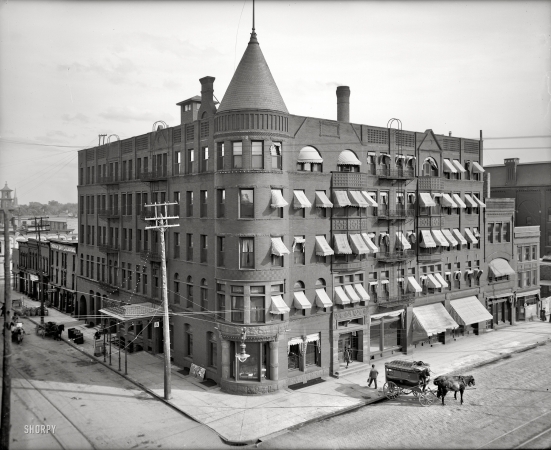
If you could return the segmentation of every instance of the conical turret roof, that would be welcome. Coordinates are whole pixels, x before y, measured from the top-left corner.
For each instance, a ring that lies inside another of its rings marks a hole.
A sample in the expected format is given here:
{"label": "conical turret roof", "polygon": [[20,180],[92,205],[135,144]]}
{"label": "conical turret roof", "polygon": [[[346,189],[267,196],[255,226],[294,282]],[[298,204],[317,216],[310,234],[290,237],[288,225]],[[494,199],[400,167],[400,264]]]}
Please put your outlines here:
{"label": "conical turret roof", "polygon": [[288,111],[260,48],[254,28],[247,48],[236,70],[218,109],[218,112],[249,109],[250,110],[269,110],[281,112],[288,114]]}

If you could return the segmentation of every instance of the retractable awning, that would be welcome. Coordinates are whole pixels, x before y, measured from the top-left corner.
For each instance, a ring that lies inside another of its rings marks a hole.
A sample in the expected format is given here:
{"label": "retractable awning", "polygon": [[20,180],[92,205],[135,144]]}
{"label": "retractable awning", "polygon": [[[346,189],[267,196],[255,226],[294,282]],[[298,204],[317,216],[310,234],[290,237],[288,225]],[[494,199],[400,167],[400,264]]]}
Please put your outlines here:
{"label": "retractable awning", "polygon": [[368,254],[369,253],[369,249],[368,247],[362,238],[363,237],[359,234],[351,234],[350,236],[351,242],[351,246],[354,254],[358,254],[359,255],[364,254]]}
{"label": "retractable awning", "polygon": [[283,242],[281,237],[274,237],[276,238],[271,238],[272,245],[271,250],[273,255],[280,256],[290,254],[290,252],[287,248]]}
{"label": "retractable awning", "polygon": [[315,300],[316,302],[316,306],[322,308],[328,308],[333,306],[333,304],[327,293],[324,289],[316,289],[316,296]]}
{"label": "retractable awning", "polygon": [[451,315],[456,322],[461,325],[470,325],[474,323],[479,323],[488,320],[492,320],[493,316],[489,313],[481,302],[474,296],[464,298],[450,301],[451,311],[450,310]]}
{"label": "retractable awning", "polygon": [[448,286],[448,284],[444,278],[440,273],[435,273],[434,275],[436,279],[440,284],[442,287],[443,288],[449,287]]}
{"label": "retractable awning", "polygon": [[443,167],[444,172],[455,173],[457,173],[457,169],[455,167],[449,159],[445,159],[443,160],[444,164],[444,169]]}
{"label": "retractable awning", "polygon": [[479,207],[484,208],[486,207],[485,203],[482,202],[478,197],[474,196],[471,198],[473,198],[476,203],[477,203]]}
{"label": "retractable awning", "polygon": [[420,193],[419,196],[421,206],[426,207],[433,207],[437,206],[435,202],[430,194],[431,193]]}
{"label": "retractable awning", "polygon": [[404,308],[400,310],[392,311],[376,314],[371,315],[370,318],[371,321],[381,319],[385,317],[396,317],[401,315],[404,311]]}
{"label": "retractable awning", "polygon": [[346,165],[359,166],[362,164],[353,152],[349,150],[345,150],[340,153],[337,161],[337,165]]}
{"label": "retractable awning", "polygon": [[448,229],[444,229],[442,230],[441,230],[445,237],[450,243],[453,247],[454,246],[458,245],[458,241],[454,238],[452,232]]}
{"label": "retractable awning", "polygon": [[458,327],[458,325],[441,303],[434,303],[436,304],[427,305],[413,308],[414,326],[421,329],[429,336],[444,332],[448,329],[454,329]]}
{"label": "retractable awning", "polygon": [[146,318],[158,316],[159,318],[162,317],[163,311],[162,307],[149,302],[143,302],[134,304],[110,307],[107,307],[99,310],[99,312],[122,321],[133,319]]}
{"label": "retractable awning", "polygon": [[365,289],[362,284],[354,284],[354,288],[355,288],[362,301],[368,301],[370,300],[370,296],[369,295]]}
{"label": "retractable awning", "polygon": [[514,275],[516,273],[505,259],[501,258],[496,258],[489,263],[489,270],[493,277],[498,278],[498,277]]}
{"label": "retractable awning", "polygon": [[296,309],[308,309],[312,307],[306,296],[303,291],[299,291],[293,293],[294,300],[293,305]]}
{"label": "retractable awning", "polygon": [[454,159],[453,162],[454,166],[458,169],[459,172],[464,173],[466,172],[466,170],[459,161],[459,160]]}
{"label": "retractable awning", "polygon": [[359,303],[361,300],[357,293],[354,289],[352,285],[345,285],[345,291],[347,295],[351,302],[352,303]]}
{"label": "retractable awning", "polygon": [[411,245],[403,234],[402,232],[396,232],[397,240],[397,247],[398,247],[402,249],[407,250],[411,249]]}
{"label": "retractable awning", "polygon": [[374,253],[380,252],[378,248],[372,240],[367,233],[362,233],[361,235],[369,249]]}
{"label": "retractable awning", "polygon": [[420,293],[422,292],[422,288],[414,277],[410,276],[408,279],[407,290],[410,292]]}
{"label": "retractable awning", "polygon": [[461,245],[466,245],[467,243],[467,241],[463,236],[459,230],[460,229],[453,229],[453,233],[456,238],[457,238]]}
{"label": "retractable awning", "polygon": [[378,207],[378,204],[374,199],[372,195],[365,191],[361,191],[362,194],[365,198],[369,205],[369,206],[374,207]]}
{"label": "retractable awning", "polygon": [[316,191],[315,196],[316,194],[316,201],[315,205],[316,207],[325,208],[332,208],[333,204],[329,199],[325,193],[326,192],[320,191]]}
{"label": "retractable awning", "polygon": [[[382,164],[390,164],[391,160],[391,159],[390,155],[385,153],[381,153],[379,157],[379,163]],[[386,162],[385,160],[386,158]]]}
{"label": "retractable awning", "polygon": [[471,231],[470,228],[465,228],[465,233],[469,242],[473,244],[477,244],[479,242]]}
{"label": "retractable awning", "polygon": [[303,191],[295,190],[294,192],[294,196],[293,207],[296,209],[300,209],[308,207],[312,207],[310,202]]}
{"label": "retractable awning", "polygon": [[459,194],[453,194],[453,199],[457,205],[461,208],[466,208],[466,205],[460,197]]}
{"label": "retractable awning", "polygon": [[273,314],[284,314],[290,312],[290,308],[286,304],[281,295],[276,295],[278,296],[271,296],[271,305],[270,312]]}
{"label": "retractable awning", "polygon": [[430,288],[432,288],[437,289],[442,287],[442,285],[436,280],[435,276],[431,274],[427,274],[427,283]]}
{"label": "retractable awning", "polygon": [[431,235],[430,230],[421,230],[421,241],[419,245],[422,247],[427,248],[435,248],[436,244]]}
{"label": "retractable awning", "polygon": [[449,243],[444,236],[441,230],[432,230],[432,233],[438,245],[445,247],[449,247]]}
{"label": "retractable awning", "polygon": [[340,305],[350,304],[351,302],[341,286],[337,286],[336,288],[335,286],[335,294],[334,301],[335,299],[335,304],[342,304]]}
{"label": "retractable awning", "polygon": [[334,250],[336,254],[352,254],[352,250],[349,245],[347,235],[345,234],[337,234],[335,235],[334,236],[334,245],[335,249]]}
{"label": "retractable awning", "polygon": [[334,254],[333,250],[327,242],[325,238],[325,236],[316,236],[316,255],[321,256],[329,256]]}
{"label": "retractable awning", "polygon": [[519,293],[518,291],[516,295],[517,297],[518,298],[533,295],[540,295],[540,291],[539,289],[537,290],[533,290]]}
{"label": "retractable awning", "polygon": [[342,207],[351,206],[352,204],[348,196],[346,191],[334,191],[333,194],[333,200],[334,206],[338,207]]}
{"label": "retractable awning", "polygon": [[449,194],[444,193],[442,196],[442,206],[449,207],[457,208],[458,206],[454,201]]}
{"label": "retractable awning", "polygon": [[361,193],[360,191],[349,191],[349,198],[351,202],[352,206],[355,206],[363,208],[368,207],[369,205],[367,201]]}
{"label": "retractable awning", "polygon": [[298,158],[298,162],[303,163],[322,163],[323,160],[318,151],[314,148],[310,146],[307,146],[302,148],[299,154]]}
{"label": "retractable awning", "polygon": [[478,206],[478,205],[469,194],[464,194],[465,196],[466,203],[468,207],[472,207],[477,208]]}
{"label": "retractable awning", "polygon": [[473,167],[473,172],[476,173],[483,173],[486,171],[481,167],[478,162],[473,161],[472,163]]}
{"label": "retractable awning", "polygon": [[281,190],[279,190],[273,189],[272,191],[271,189],[272,199],[271,208],[281,208],[289,205],[288,204],[288,203],[283,197]]}

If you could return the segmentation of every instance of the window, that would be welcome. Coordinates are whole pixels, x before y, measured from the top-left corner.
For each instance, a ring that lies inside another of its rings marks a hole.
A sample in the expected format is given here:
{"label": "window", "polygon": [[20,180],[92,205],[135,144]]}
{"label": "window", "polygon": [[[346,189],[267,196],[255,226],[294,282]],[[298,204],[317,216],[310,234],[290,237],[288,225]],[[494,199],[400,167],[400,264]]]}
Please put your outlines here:
{"label": "window", "polygon": [[240,218],[254,218],[254,189],[240,189],[239,217]]}
{"label": "window", "polygon": [[203,263],[207,263],[208,261],[208,252],[207,254],[208,248],[208,236],[206,235],[200,235],[200,241],[201,249],[200,262]]}
{"label": "window", "polygon": [[[271,262],[272,266],[277,267],[284,267],[284,255],[278,255],[272,252],[271,257]],[[283,241],[283,236],[278,237]]]}
{"label": "window", "polygon": [[210,332],[208,334],[207,332],[208,350],[208,365],[211,367],[217,367],[217,342],[214,333]]}
{"label": "window", "polygon": [[221,218],[225,217],[225,189],[218,189],[217,192],[217,218]]}
{"label": "window", "polygon": [[187,209],[186,213],[187,217],[192,217],[193,215],[193,191],[187,191],[186,195],[187,199]]}
{"label": "window", "polygon": [[536,260],[538,259],[537,256],[537,246],[532,246],[532,260]]}
{"label": "window", "polygon": [[217,266],[220,267],[224,267],[225,265],[225,237],[223,236],[218,236],[217,239],[218,243],[217,250]]}
{"label": "window", "polygon": [[193,280],[191,276],[187,276],[187,284],[186,282],[187,289],[186,296],[187,294],[186,303],[186,308],[193,309]]}
{"label": "window", "polygon": [[295,236],[293,244],[293,252],[294,264],[301,265],[305,264],[305,236]]}
{"label": "window", "polygon": [[209,154],[209,150],[208,147],[203,147],[202,149],[201,168],[201,172],[205,172],[208,171]]}
{"label": "window", "polygon": [[[244,295],[243,297],[244,290],[243,286],[231,286],[231,322],[242,323],[244,322]],[[234,295],[236,294],[242,294],[240,295]]]}
{"label": "window", "polygon": [[438,176],[438,166],[435,160],[431,157],[429,157],[424,161],[423,166],[423,176]]}
{"label": "window", "polygon": [[251,165],[253,169],[264,169],[263,154],[263,141],[252,141]]}
{"label": "window", "polygon": [[232,167],[235,169],[239,169],[243,167],[242,162],[242,142],[233,142],[232,145],[232,150],[233,162]]}
{"label": "window", "polygon": [[188,152],[188,161],[186,173],[190,174],[191,173],[193,172],[194,154],[194,150],[193,149],[189,149]]}
{"label": "window", "polygon": [[200,217],[204,218],[207,217],[208,205],[208,191],[204,190],[200,191]]}
{"label": "window", "polygon": [[218,303],[216,307],[216,313],[219,319],[226,320],[226,304],[225,289],[226,285],[225,284],[217,283],[217,301]]}
{"label": "window", "polygon": [[[181,172],[181,152],[179,151],[175,151],[174,156],[174,175],[179,175]],[[138,163],[137,170],[141,170],[141,161],[142,160],[138,159]]]}
{"label": "window", "polygon": [[191,325],[187,324],[185,324],[185,339],[187,346],[186,345],[186,350],[187,356],[192,357],[193,355],[193,336],[192,329]]}
{"label": "window", "polygon": [[240,268],[254,268],[254,238],[250,237],[240,238],[239,242],[240,260]]}
{"label": "window", "polygon": [[530,259],[530,247],[528,246],[526,247],[524,247],[524,261],[529,261]]}
{"label": "window", "polygon": [[[293,292],[304,292],[305,290],[305,285],[303,281],[297,280],[294,284],[293,288]],[[302,315],[306,315],[306,310],[304,309],[298,309],[294,307],[291,307],[291,310],[290,315],[297,315],[301,314]]]}
{"label": "window", "polygon": [[537,284],[538,286],[538,282],[537,269],[533,269],[535,270],[532,270],[532,285],[536,286]]}
{"label": "window", "polygon": [[189,261],[193,261],[193,235],[189,233],[187,234],[186,235],[186,243],[187,251],[186,260]]}
{"label": "window", "polygon": [[281,143],[274,142],[272,145],[270,149],[271,153],[272,165],[272,169],[282,169],[282,145]]}
{"label": "window", "polygon": [[203,311],[207,311],[209,310],[208,305],[208,285],[207,280],[203,278],[201,281],[201,286],[200,290],[201,298],[201,310]]}
{"label": "window", "polygon": [[265,305],[264,307],[265,299],[264,300],[265,286],[251,286],[250,309],[250,323],[265,323]]}
{"label": "window", "polygon": [[218,144],[217,142],[217,170],[223,170],[224,168],[224,155],[225,151],[224,148],[224,144],[223,142],[219,142]]}
{"label": "window", "polygon": [[[179,232],[175,232],[174,235],[174,252],[173,257],[176,259],[180,258],[180,234]],[[142,230],[137,230],[140,231]]]}

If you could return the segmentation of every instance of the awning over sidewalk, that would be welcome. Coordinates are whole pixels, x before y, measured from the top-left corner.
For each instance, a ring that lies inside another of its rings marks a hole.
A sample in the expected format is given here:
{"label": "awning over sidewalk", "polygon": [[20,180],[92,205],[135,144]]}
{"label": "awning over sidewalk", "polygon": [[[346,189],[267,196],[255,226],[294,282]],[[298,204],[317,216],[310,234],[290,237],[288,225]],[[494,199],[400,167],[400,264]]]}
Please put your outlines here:
{"label": "awning over sidewalk", "polygon": [[540,295],[540,291],[538,288],[537,290],[533,290],[525,292],[517,292],[516,297],[517,295],[517,298],[533,295],[535,295],[539,296]]}
{"label": "awning over sidewalk", "polygon": [[402,310],[391,311],[383,313],[371,315],[370,318],[371,321],[380,319],[386,317],[396,317],[401,315],[404,311],[404,309],[400,309]]}
{"label": "awning over sidewalk", "polygon": [[162,305],[158,305],[148,302],[105,308],[99,310],[99,312],[106,315],[117,319],[123,321],[135,318],[145,318],[158,316],[162,317],[164,310]]}
{"label": "awning over sidewalk", "polygon": [[464,298],[450,301],[451,308],[452,306],[451,315],[454,319],[457,322],[461,325],[468,325],[481,322],[488,320],[492,320],[493,316],[489,313],[481,302],[474,296]]}
{"label": "awning over sidewalk", "polygon": [[498,277],[514,275],[516,272],[511,268],[509,264],[505,259],[501,258],[496,258],[489,263],[489,270],[493,277],[498,278]]}
{"label": "awning over sidewalk", "polygon": [[439,333],[444,332],[448,329],[454,329],[459,326],[441,303],[437,303],[413,308],[414,322],[414,326],[423,330],[429,337]]}

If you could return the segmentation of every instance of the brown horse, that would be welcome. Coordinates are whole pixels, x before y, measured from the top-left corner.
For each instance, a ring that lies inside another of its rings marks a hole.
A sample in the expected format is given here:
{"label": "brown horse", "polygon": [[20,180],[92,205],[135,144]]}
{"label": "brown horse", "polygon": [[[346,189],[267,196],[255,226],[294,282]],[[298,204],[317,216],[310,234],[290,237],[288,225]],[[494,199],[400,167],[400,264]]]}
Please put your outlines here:
{"label": "brown horse", "polygon": [[450,376],[446,375],[444,376],[439,376],[434,380],[434,384],[438,387],[437,398],[442,398],[442,405],[445,405],[444,399],[448,391],[454,391],[454,399],[457,400],[457,392],[460,391],[461,403],[462,406],[463,402],[463,393],[467,387],[475,385],[475,381],[473,376]]}

